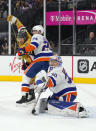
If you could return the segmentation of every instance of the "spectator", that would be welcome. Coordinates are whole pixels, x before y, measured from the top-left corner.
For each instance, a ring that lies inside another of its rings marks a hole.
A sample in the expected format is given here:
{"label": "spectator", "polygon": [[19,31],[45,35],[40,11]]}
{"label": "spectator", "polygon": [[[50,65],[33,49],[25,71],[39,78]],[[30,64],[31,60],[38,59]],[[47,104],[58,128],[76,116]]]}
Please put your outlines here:
{"label": "spectator", "polygon": [[17,42],[11,44],[11,55],[16,55],[16,51],[17,53],[16,48],[16,43]]}
{"label": "spectator", "polygon": [[6,0],[5,1],[3,0],[1,1],[0,2],[0,17],[2,18],[6,18],[7,17],[7,13],[8,9],[7,2]]}
{"label": "spectator", "polygon": [[85,54],[86,55],[91,55],[95,53],[96,55],[95,51],[96,47],[94,45],[96,44],[96,40],[94,32],[90,32],[89,34],[89,38],[86,38],[83,44],[83,49],[82,47],[80,52]]}
{"label": "spectator", "polygon": [[16,55],[18,45],[17,47],[17,41],[15,37],[13,36],[12,35],[11,46],[11,55]]}
{"label": "spectator", "polygon": [[0,54],[5,55],[6,54],[7,56],[8,52],[8,38],[6,36],[4,39],[4,43],[2,45],[2,53]]}
{"label": "spectator", "polygon": [[2,51],[2,39],[0,37],[0,55]]}
{"label": "spectator", "polygon": [[54,44],[51,40],[50,42],[50,49],[53,50],[54,50]]}
{"label": "spectator", "polygon": [[55,48],[55,43],[54,45],[53,41],[48,42],[50,43],[50,48],[54,54],[57,54],[58,50],[56,46]]}
{"label": "spectator", "polygon": [[29,3],[29,1],[28,3],[27,1],[23,3],[23,7],[22,8],[23,12],[28,10],[28,9],[32,8]]}

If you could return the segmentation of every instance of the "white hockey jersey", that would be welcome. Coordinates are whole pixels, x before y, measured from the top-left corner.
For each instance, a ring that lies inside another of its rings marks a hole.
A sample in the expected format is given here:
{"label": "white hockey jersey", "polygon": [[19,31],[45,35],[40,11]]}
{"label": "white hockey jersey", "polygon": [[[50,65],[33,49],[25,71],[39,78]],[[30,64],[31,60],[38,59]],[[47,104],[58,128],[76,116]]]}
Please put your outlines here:
{"label": "white hockey jersey", "polygon": [[[50,56],[54,55],[53,54],[51,50],[49,48],[49,43],[46,38],[43,38],[45,37],[39,34],[34,34],[31,39],[31,42],[29,50],[30,51],[34,50],[34,58],[35,62],[42,61],[49,61]],[[28,52],[27,46],[26,49]]]}
{"label": "white hockey jersey", "polygon": [[48,86],[53,93],[57,93],[66,88],[73,87],[75,87],[75,85],[72,80],[68,75],[63,67],[63,66],[59,67],[50,67],[49,70],[48,74],[49,82]]}

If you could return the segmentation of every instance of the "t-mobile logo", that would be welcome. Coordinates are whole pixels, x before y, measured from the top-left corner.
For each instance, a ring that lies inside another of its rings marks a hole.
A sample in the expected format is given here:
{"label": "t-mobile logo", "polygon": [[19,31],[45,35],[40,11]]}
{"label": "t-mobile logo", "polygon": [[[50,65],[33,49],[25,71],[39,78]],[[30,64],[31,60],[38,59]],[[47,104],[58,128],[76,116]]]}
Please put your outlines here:
{"label": "t-mobile logo", "polygon": [[54,16],[51,16],[51,20],[52,22],[56,19],[55,18]]}

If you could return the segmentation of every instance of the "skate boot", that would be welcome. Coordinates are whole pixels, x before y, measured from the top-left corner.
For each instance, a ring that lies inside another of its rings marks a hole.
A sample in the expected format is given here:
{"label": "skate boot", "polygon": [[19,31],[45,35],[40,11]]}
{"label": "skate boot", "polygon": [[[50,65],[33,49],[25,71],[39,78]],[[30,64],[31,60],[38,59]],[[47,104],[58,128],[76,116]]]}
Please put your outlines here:
{"label": "skate boot", "polygon": [[27,102],[28,104],[32,102],[35,102],[36,98],[35,100],[35,96],[34,89],[31,89],[30,88],[28,97]]}
{"label": "skate boot", "polygon": [[27,92],[26,95],[21,97],[21,99],[15,102],[18,104],[22,104],[27,102],[28,94]]}
{"label": "skate boot", "polygon": [[78,102],[77,108],[77,112],[76,110],[77,115],[75,115],[79,118],[87,118],[88,117],[88,113],[86,109],[79,103]]}

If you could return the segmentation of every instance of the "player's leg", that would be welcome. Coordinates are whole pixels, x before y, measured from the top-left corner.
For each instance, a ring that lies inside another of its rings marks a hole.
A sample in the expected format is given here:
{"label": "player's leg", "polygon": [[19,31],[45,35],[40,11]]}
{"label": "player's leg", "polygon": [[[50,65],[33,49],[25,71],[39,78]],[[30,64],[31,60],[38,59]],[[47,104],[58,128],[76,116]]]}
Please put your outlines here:
{"label": "player's leg", "polygon": [[30,79],[30,87],[28,96],[28,100],[27,100],[29,104],[32,100],[33,103],[33,98],[35,101],[35,96],[34,89],[36,85],[35,86],[35,82],[36,76],[35,77]]}
{"label": "player's leg", "polygon": [[35,76],[37,76],[35,75],[41,71],[41,70],[45,70],[47,72],[48,71],[49,63],[50,62],[44,61],[40,61],[42,62],[38,62],[30,64],[27,69],[26,69],[24,73],[25,73],[25,75],[31,78],[33,78]]}
{"label": "player's leg", "polygon": [[27,77],[24,73],[22,80],[21,90],[22,96],[20,100],[16,101],[16,103],[21,104],[29,102],[29,98],[31,95],[31,99],[30,100],[36,99],[35,98],[34,90],[32,89],[30,89],[30,79],[32,78]]}
{"label": "player's leg", "polygon": [[[39,62],[31,64],[31,67],[29,64],[29,66],[26,70],[25,72],[26,76],[31,78],[30,84],[30,88],[33,88],[29,90],[29,96],[30,94],[30,93],[33,91],[31,90],[36,88],[36,85],[34,85],[36,76],[38,72],[39,73],[41,70],[45,70],[46,73],[47,71],[49,66],[49,62]],[[30,101],[32,97],[33,100],[32,94],[31,97],[29,100]]]}
{"label": "player's leg", "polygon": [[[28,103],[33,100],[35,99],[35,95],[33,87],[34,82],[35,84],[35,78],[37,77],[31,78],[28,77],[24,74],[22,78],[21,92],[22,96],[20,100],[19,98],[18,102],[17,100],[16,103],[20,104],[24,103]],[[24,61],[23,60],[22,69],[23,70],[25,71],[28,67],[28,66],[31,64],[26,62]]]}
{"label": "player's leg", "polygon": [[[63,90],[57,93],[53,94],[49,101],[48,106],[48,112],[50,113],[61,114],[65,116],[70,116],[83,117],[87,117],[87,113],[84,107],[78,102],[74,102],[75,98],[76,100],[76,94],[74,90],[74,95],[71,90],[67,92],[64,91],[66,90]],[[53,111],[54,109],[54,113]]]}
{"label": "player's leg", "polygon": [[52,114],[56,114],[61,115],[59,114],[66,116],[73,116],[83,118],[83,117],[87,117],[88,115],[86,110],[80,103],[76,102],[67,102],[55,100],[50,100],[48,104],[48,112]]}
{"label": "player's leg", "polygon": [[[22,86],[21,90],[22,94],[22,96],[20,100],[16,101],[16,103],[22,104],[23,103],[27,103],[35,99],[35,95],[34,90],[35,86],[34,83],[36,74],[42,70],[45,70],[47,72],[49,64],[48,62],[36,62],[38,63],[33,63],[27,67],[26,71],[25,69],[25,74],[23,75]],[[31,87],[30,84],[30,80],[31,82]]]}

